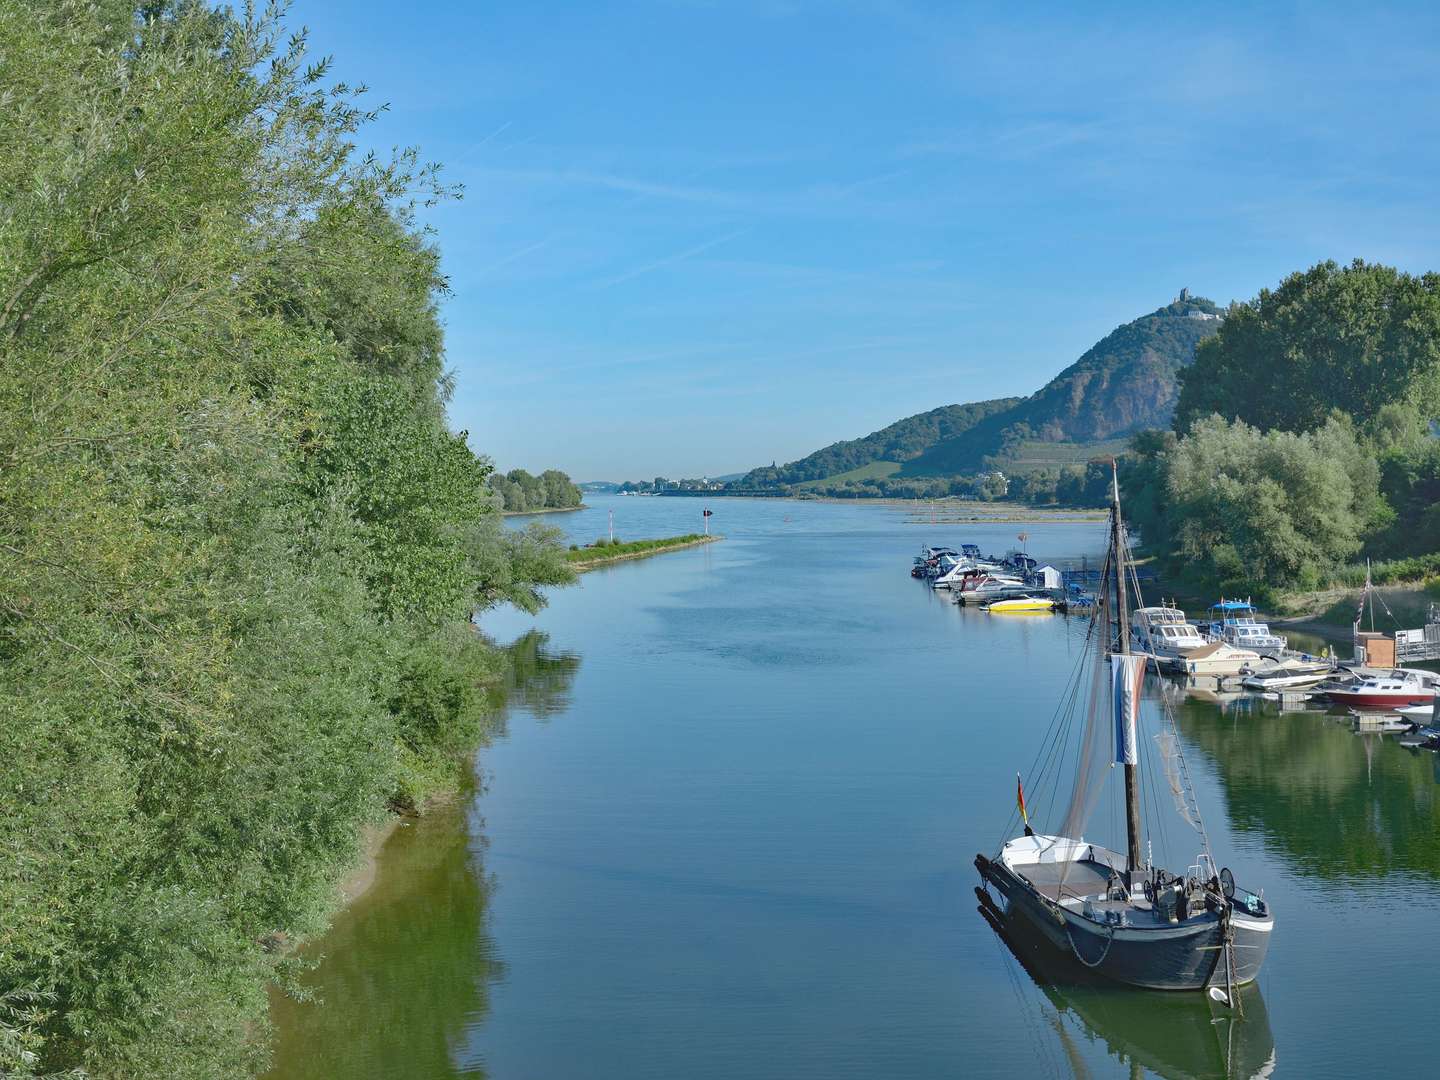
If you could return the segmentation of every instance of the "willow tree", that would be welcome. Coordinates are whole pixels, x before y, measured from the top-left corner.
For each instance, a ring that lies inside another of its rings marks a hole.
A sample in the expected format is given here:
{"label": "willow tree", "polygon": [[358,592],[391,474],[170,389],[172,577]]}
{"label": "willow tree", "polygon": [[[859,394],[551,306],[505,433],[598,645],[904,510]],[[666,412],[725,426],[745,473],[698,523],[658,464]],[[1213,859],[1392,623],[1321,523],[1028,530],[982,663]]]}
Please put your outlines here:
{"label": "willow tree", "polygon": [[235,1077],[265,1062],[265,982],[285,975],[284,943],[322,926],[364,823],[433,788],[486,727],[482,686],[503,679],[503,663],[468,630],[473,610],[508,598],[535,606],[540,586],[569,577],[552,536],[507,534],[484,482],[491,467],[444,424],[445,374],[436,305],[444,287],[431,238],[415,226],[414,202],[444,194],[436,173],[407,153],[388,161],[357,155],[352,142],[373,113],[269,13],[233,15],[188,2],[149,4],[0,4],[0,613],[0,1074],[19,1077],[84,1069],[91,1077]]}

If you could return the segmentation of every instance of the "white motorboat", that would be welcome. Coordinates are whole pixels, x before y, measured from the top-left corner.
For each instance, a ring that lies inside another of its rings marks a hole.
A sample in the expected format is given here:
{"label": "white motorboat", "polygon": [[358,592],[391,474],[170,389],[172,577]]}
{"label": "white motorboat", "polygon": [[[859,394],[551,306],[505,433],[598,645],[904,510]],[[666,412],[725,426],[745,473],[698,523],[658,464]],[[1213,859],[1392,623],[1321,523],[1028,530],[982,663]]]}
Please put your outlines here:
{"label": "white motorboat", "polygon": [[977,580],[987,572],[978,568],[969,560],[960,560],[950,565],[938,576],[933,579],[931,583],[933,588],[940,589],[953,589],[962,587],[969,579],[973,578]]}
{"label": "white motorboat", "polygon": [[1333,670],[1328,662],[1293,659],[1284,659],[1267,663],[1263,661],[1248,672],[1241,683],[1249,690],[1264,691],[1287,689],[1306,689],[1316,686],[1330,676]]}
{"label": "white motorboat", "polygon": [[963,603],[977,603],[1023,595],[1028,592],[1028,588],[1022,580],[1016,577],[1007,575],[988,574],[957,593]]}
{"label": "white motorboat", "polygon": [[1209,609],[1210,621],[1202,626],[1210,641],[1220,641],[1265,655],[1278,657],[1287,647],[1288,641],[1285,637],[1272,633],[1267,624],[1255,618],[1255,609],[1249,600],[1227,600],[1223,598]]}
{"label": "white motorboat", "polygon": [[1440,696],[1438,696],[1429,704],[1396,707],[1393,711],[1405,717],[1422,723],[1428,721],[1440,726]]}
{"label": "white motorboat", "polygon": [[1132,639],[1138,649],[1164,659],[1176,660],[1193,651],[1205,648],[1208,643],[1195,626],[1187,621],[1184,612],[1176,607],[1163,604],[1159,606],[1138,608],[1132,615],[1131,626]]}
{"label": "white motorboat", "polygon": [[1238,675],[1262,661],[1260,654],[1250,650],[1237,648],[1222,641],[1210,643],[1201,648],[1188,651],[1178,658],[1175,665],[1184,675]]}

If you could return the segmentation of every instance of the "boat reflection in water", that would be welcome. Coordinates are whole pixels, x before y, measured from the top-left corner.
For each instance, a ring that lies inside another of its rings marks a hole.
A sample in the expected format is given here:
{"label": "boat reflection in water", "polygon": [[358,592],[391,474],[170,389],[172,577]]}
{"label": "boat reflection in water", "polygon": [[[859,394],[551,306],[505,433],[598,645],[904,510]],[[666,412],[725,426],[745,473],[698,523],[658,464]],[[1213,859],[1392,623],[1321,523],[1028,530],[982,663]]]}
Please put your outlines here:
{"label": "boat reflection in water", "polygon": [[1055,1016],[1047,1018],[1055,1029],[1068,1069],[1079,1078],[1092,1073],[1081,1054],[1082,1046],[1100,1046],[1137,1076],[1142,1068],[1175,1080],[1254,1080],[1270,1076],[1276,1065],[1276,1051],[1265,1003],[1258,986],[1253,983],[1234,989],[1239,1009],[1227,1009],[1211,1002],[1207,996],[1167,991],[1148,991],[1118,986],[1091,973],[1069,955],[1058,950],[1024,921],[1005,914],[985,890],[977,887],[978,909],[1054,1008]]}

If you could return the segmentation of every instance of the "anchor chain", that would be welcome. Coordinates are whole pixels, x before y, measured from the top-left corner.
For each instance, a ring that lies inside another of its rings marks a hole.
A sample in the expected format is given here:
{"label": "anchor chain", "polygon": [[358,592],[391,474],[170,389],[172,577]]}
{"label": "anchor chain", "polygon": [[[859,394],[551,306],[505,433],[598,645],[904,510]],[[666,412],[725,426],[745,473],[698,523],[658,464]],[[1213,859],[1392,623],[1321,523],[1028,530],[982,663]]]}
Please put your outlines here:
{"label": "anchor chain", "polygon": [[1071,928],[1067,922],[1065,928],[1067,940],[1077,960],[1087,967],[1092,969],[1096,968],[1105,961],[1115,938],[1115,930],[1113,926],[1109,927],[1109,932],[1104,949],[1099,957],[1093,962],[1086,960],[1081,954],[1074,941]]}

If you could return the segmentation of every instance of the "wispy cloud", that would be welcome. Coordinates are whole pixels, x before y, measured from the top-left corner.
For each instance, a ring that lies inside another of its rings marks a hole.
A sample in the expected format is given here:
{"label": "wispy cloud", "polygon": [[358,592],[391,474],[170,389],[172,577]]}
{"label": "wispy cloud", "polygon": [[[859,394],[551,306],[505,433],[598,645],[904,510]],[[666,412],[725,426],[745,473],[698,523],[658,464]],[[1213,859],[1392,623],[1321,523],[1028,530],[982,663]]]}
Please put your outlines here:
{"label": "wispy cloud", "polygon": [[483,268],[478,272],[482,275],[493,272],[547,246],[551,241],[552,237],[547,237],[539,241],[526,246],[515,251],[493,263]]}
{"label": "wispy cloud", "polygon": [[633,279],[656,270],[682,262],[734,240],[750,231],[746,228],[721,236],[635,268],[624,273],[593,283],[594,288],[607,288]]}
{"label": "wispy cloud", "polygon": [[711,188],[661,182],[604,172],[567,169],[509,169],[486,167],[475,171],[483,176],[501,180],[596,188],[630,194],[697,203],[734,205],[743,201],[742,197],[734,192]]}

